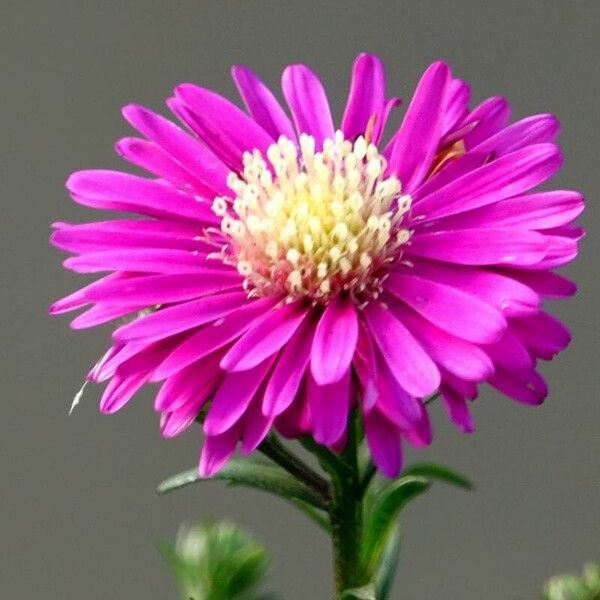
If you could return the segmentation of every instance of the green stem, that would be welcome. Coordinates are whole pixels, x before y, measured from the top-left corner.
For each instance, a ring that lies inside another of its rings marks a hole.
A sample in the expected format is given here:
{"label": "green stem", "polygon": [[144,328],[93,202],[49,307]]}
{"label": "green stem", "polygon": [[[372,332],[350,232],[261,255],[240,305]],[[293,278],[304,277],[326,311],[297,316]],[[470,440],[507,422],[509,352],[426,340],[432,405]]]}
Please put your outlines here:
{"label": "green stem", "polygon": [[266,456],[319,494],[327,504],[331,498],[331,491],[329,483],[308,465],[284,446],[274,434],[271,434],[262,442],[258,449]]}

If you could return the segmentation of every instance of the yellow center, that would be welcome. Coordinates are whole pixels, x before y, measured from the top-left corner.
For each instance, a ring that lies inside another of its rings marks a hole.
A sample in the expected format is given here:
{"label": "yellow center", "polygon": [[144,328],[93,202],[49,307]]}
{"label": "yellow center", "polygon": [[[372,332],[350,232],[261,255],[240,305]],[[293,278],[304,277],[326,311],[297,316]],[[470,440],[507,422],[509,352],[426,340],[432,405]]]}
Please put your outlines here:
{"label": "yellow center", "polygon": [[266,159],[257,151],[245,153],[243,173],[231,173],[227,182],[236,198],[216,197],[213,204],[213,211],[222,218],[221,230],[230,243],[223,253],[224,260],[233,260],[245,280],[246,290],[258,296],[282,293],[290,299],[305,296],[316,302],[324,302],[345,289],[361,303],[381,292],[381,280],[389,263],[399,259],[402,247],[409,239],[411,232],[402,225],[411,203],[410,197],[402,194],[398,178],[385,176],[386,162],[373,144],[368,144],[362,136],[350,143],[338,130],[333,139],[325,140],[322,151],[315,152],[315,139],[305,134],[300,137],[300,148],[283,136],[268,149]]}

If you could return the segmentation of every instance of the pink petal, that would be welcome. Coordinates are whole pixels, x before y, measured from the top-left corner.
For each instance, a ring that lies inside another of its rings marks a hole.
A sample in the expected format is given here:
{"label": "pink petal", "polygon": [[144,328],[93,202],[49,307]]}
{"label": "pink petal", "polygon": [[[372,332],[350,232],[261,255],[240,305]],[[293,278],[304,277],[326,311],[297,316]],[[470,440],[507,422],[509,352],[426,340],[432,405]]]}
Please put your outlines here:
{"label": "pink petal", "polygon": [[284,71],[282,77],[282,87],[285,98],[292,112],[297,131],[314,137],[317,149],[321,147],[324,139],[333,137],[334,127],[328,100],[323,86],[314,72],[304,65],[289,65]]}
{"label": "pink petal", "polygon": [[263,82],[247,67],[237,65],[232,68],[232,77],[250,113],[256,122],[276,141],[281,134],[293,142],[297,139],[292,123],[273,94]]}
{"label": "pink petal", "polygon": [[202,449],[199,465],[199,473],[202,478],[210,477],[216,474],[225,464],[233,454],[237,445],[241,432],[241,426],[237,425],[219,435],[211,436],[207,436],[206,440]]}
{"label": "pink petal", "polygon": [[533,371],[518,374],[498,369],[494,375],[489,379],[489,383],[495,388],[512,399],[524,404],[533,405],[537,405],[542,404],[547,395],[548,391],[545,381],[537,372]]}
{"label": "pink petal", "polygon": [[429,171],[440,141],[451,80],[449,67],[442,62],[435,62],[427,69],[419,82],[398,133],[390,156],[388,168],[390,172],[396,174],[402,183],[403,190],[409,193],[418,187]]}
{"label": "pink petal", "polygon": [[152,377],[152,381],[158,381],[171,376],[192,363],[206,356],[237,338],[259,319],[264,318],[265,314],[281,299],[275,297],[269,297],[250,302],[231,312],[227,317],[200,329],[194,333],[168,356],[162,364],[157,368]]}
{"label": "pink petal", "polygon": [[294,400],[309,362],[315,327],[315,322],[311,319],[306,319],[299,327],[289,342],[284,347],[265,390],[262,407],[263,414],[276,416],[284,412]]}
{"label": "pink petal", "polygon": [[314,438],[317,443],[330,446],[340,440],[346,430],[350,407],[350,371],[348,370],[340,380],[332,384],[321,386],[309,375],[307,390],[307,399],[310,412],[311,426]]}
{"label": "pink petal", "polygon": [[275,358],[271,357],[262,363],[249,370],[226,373],[223,380],[212,401],[204,425],[204,430],[207,435],[212,436],[222,434],[233,426],[245,412],[254,396],[263,382]]}
{"label": "pink petal", "polygon": [[325,385],[339,380],[347,371],[353,358],[358,336],[358,320],[354,303],[350,297],[339,295],[328,304],[318,323],[314,337],[311,355],[311,373],[319,385]]}
{"label": "pink petal", "polygon": [[415,233],[407,250],[407,254],[439,260],[444,262],[455,263],[463,265],[519,265],[528,266],[540,262],[546,255],[549,249],[549,242],[545,236],[537,232],[521,231],[508,228],[490,228],[485,230],[469,229],[439,231],[428,233]]}
{"label": "pink petal", "polygon": [[148,378],[147,372],[126,377],[115,376],[108,384],[102,396],[100,403],[100,409],[103,413],[110,414],[116,412],[122,408],[144,384]]}
{"label": "pink petal", "polygon": [[143,107],[135,105],[128,105],[121,110],[125,118],[131,125],[165,150],[184,168],[218,194],[228,194],[230,191],[226,184],[226,180],[229,170],[223,162],[210,150],[200,142],[193,138],[167,119]]}
{"label": "pink petal", "polygon": [[370,452],[374,463],[382,474],[391,479],[398,477],[402,468],[402,449],[399,429],[374,409],[369,414],[364,416],[365,433]]}
{"label": "pink petal", "polygon": [[193,220],[205,224],[218,224],[218,218],[214,215],[208,202],[198,200],[191,195],[182,192],[167,184],[116,171],[104,170],[87,170],[73,173],[65,183],[75,202],[94,208],[110,210],[133,212],[155,217]]}
{"label": "pink petal", "polygon": [[341,125],[341,129],[346,139],[352,140],[361,135],[365,135],[369,121],[374,116],[378,122],[382,120],[385,102],[385,70],[382,61],[376,56],[363,53],[354,62],[349,94]]}
{"label": "pink petal", "polygon": [[295,302],[272,310],[261,320],[244,333],[241,337],[224,356],[220,364],[223,369],[229,371],[243,371],[254,367],[280,350],[289,340],[298,328],[308,313],[308,308],[304,302]]}
{"label": "pink petal", "polygon": [[113,334],[113,338],[117,340],[137,340],[150,338],[157,340],[191,329],[218,319],[240,308],[248,302],[245,292],[230,292],[193,300],[162,309],[138,319],[117,329]]}
{"label": "pink petal", "polygon": [[442,384],[441,389],[443,401],[450,418],[462,433],[470,433],[474,431],[474,424],[465,398],[458,393],[451,387]]}
{"label": "pink petal", "polygon": [[558,148],[552,144],[538,144],[511,153],[478,168],[451,182],[415,203],[412,213],[413,218],[420,218],[429,221],[487,205],[521,193],[530,189],[549,178],[559,169],[562,159]]}
{"label": "pink petal", "polygon": [[488,304],[471,295],[451,286],[412,275],[406,275],[398,273],[392,273],[386,281],[386,288],[411,307],[429,321],[445,331],[459,338],[476,343],[492,343],[498,341],[507,325],[504,317],[499,311]]}
{"label": "pink petal", "polygon": [[412,396],[423,397],[432,393],[439,387],[440,379],[440,374],[435,364],[401,322],[388,311],[381,307],[378,302],[370,302],[363,312],[368,326],[389,365],[390,369],[400,385]]}

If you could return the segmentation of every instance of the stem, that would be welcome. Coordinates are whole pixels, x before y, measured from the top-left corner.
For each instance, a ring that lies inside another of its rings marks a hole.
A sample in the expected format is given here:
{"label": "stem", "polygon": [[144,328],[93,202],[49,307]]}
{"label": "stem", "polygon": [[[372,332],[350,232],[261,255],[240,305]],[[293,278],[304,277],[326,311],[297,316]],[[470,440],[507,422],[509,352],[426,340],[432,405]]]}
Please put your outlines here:
{"label": "stem", "polygon": [[258,448],[262,453],[312,489],[320,495],[327,504],[331,498],[331,491],[329,483],[308,465],[284,446],[273,433],[264,440]]}

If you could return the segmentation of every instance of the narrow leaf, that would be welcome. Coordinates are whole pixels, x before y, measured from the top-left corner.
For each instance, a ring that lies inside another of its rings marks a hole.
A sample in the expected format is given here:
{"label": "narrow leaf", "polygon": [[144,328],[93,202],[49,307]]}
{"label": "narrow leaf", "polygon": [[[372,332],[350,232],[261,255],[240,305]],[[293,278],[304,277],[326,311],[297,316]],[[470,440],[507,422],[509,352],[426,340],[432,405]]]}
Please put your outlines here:
{"label": "narrow leaf", "polygon": [[373,584],[366,584],[368,585],[359,588],[355,588],[344,591],[340,597],[340,600],[377,600],[376,592],[375,588]]}
{"label": "narrow leaf", "polygon": [[382,488],[375,499],[365,524],[365,538],[362,553],[363,562],[367,573],[373,574],[377,568],[390,538],[394,531],[397,524],[397,517],[409,501],[426,491],[431,485],[427,479],[414,476],[405,476]]}
{"label": "narrow leaf", "polygon": [[409,475],[434,479],[458,486],[464,489],[470,490],[474,489],[474,485],[467,477],[448,467],[434,463],[417,463],[406,468],[403,472],[403,476]]}
{"label": "narrow leaf", "polygon": [[398,565],[401,547],[401,535],[398,528],[394,528],[387,543],[381,559],[381,564],[377,573],[375,583],[377,596],[377,600],[388,600],[390,592]]}
{"label": "narrow leaf", "polygon": [[173,476],[162,482],[157,489],[157,494],[165,494],[196,483],[201,483],[209,481],[224,481],[233,486],[243,486],[270,492],[286,499],[297,499],[321,509],[325,508],[322,498],[306,486],[279,467],[250,459],[234,459],[230,460],[220,472],[209,478],[201,478],[195,468]]}

